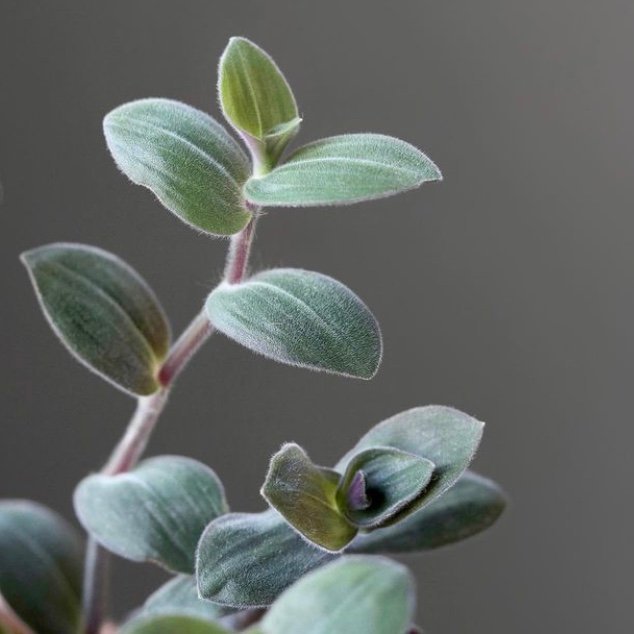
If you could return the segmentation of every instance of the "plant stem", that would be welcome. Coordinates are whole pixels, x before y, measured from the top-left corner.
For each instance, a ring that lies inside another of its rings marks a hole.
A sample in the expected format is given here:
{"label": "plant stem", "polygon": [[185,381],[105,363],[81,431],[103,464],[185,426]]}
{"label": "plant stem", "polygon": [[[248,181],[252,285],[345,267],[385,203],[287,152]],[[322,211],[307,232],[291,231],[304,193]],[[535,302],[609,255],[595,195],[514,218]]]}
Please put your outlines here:
{"label": "plant stem", "polygon": [[[197,352],[215,330],[202,311],[193,320],[173,345],[159,371],[158,375],[161,388],[152,395],[138,398],[136,410],[122,437],[102,470],[103,474],[114,475],[126,472],[134,468],[144,451],[158,420],[166,405],[172,386],[193,355]],[[98,634],[102,623],[107,587],[107,553],[89,536],[87,547],[84,574],[83,603],[85,622],[84,634]],[[249,257],[259,210],[253,207],[253,220],[239,233],[232,236],[227,256],[223,281],[232,284],[242,281],[247,273]]]}

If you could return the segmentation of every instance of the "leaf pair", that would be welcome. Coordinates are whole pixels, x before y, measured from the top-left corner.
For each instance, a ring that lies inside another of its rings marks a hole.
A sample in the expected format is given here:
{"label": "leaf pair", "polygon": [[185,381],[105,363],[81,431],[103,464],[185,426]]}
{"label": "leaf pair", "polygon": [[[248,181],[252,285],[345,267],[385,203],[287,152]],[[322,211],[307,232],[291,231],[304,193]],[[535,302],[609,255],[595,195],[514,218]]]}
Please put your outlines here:
{"label": "leaf pair", "polygon": [[[414,612],[414,584],[410,574],[402,565],[379,557],[353,556],[340,559],[302,578],[279,597],[260,622],[248,630],[252,634],[287,634],[292,631],[308,634],[405,634]],[[170,634],[177,631],[183,634],[229,634],[227,630],[216,620],[181,612],[178,604],[173,604],[173,611],[163,614],[144,611],[122,628],[122,634]]]}
{"label": "leaf pair", "polygon": [[43,506],[29,501],[17,500],[2,500],[0,504],[0,594],[22,621],[38,634],[77,634],[81,619],[81,587],[83,550],[81,541],[73,529],[59,516]]}
{"label": "leaf pair", "polygon": [[480,441],[484,424],[454,409],[439,407],[425,407],[404,412],[376,426],[361,439],[355,448],[341,460],[334,471],[315,466],[301,448],[294,444],[285,445],[273,458],[262,491],[264,497],[290,524],[308,540],[329,551],[339,551],[350,543],[360,530],[374,530],[399,521],[430,502],[453,484],[470,463]]}
{"label": "leaf pair", "polygon": [[[125,391],[138,395],[148,395],[159,389],[159,370],[170,345],[170,327],[159,301],[146,283],[134,270],[113,254],[94,247],[79,244],[57,243],[31,250],[22,255],[44,313],[53,329],[72,354],[93,371]],[[250,349],[283,363],[367,379],[376,374],[382,355],[382,341],[378,323],[366,305],[346,286],[325,275],[296,269],[277,269],[263,272],[240,284],[223,284],[211,292],[206,304],[207,316],[218,330]]]}
{"label": "leaf pair", "polygon": [[410,144],[391,137],[375,134],[356,134],[336,136],[311,143],[297,150],[283,164],[277,165],[285,148],[298,131],[301,120],[295,99],[286,79],[268,54],[245,38],[232,38],[220,59],[218,91],[223,114],[244,140],[255,159],[253,176],[246,155],[222,126],[207,114],[179,102],[163,99],[145,99],[125,104],[111,111],[104,119],[104,131],[108,147],[118,167],[135,183],[149,188],[166,208],[194,227],[212,235],[229,235],[239,232],[251,221],[253,206],[302,206],[347,204],[395,194],[441,178],[439,170],[431,160]]}

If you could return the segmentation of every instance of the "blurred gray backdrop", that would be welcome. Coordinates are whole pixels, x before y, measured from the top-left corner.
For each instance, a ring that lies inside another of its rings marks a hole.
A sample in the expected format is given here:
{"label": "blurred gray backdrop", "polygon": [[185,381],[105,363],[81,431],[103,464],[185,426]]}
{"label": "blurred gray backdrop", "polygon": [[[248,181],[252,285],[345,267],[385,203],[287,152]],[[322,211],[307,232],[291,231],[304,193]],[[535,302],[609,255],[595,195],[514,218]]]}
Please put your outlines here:
{"label": "blurred gray backdrop", "polygon": [[[332,463],[371,425],[403,409],[426,403],[451,404],[489,422],[475,468],[501,482],[512,500],[508,512],[493,530],[475,539],[425,557],[408,559],[418,578],[420,621],[433,633],[632,632],[632,399],[634,376],[633,125],[634,4],[629,0],[342,1],[164,0],[65,1],[0,0],[0,179],[4,187],[0,235],[1,318],[0,496],[37,498],[72,518],[70,498],[75,482],[103,462],[133,409],[133,401],[85,371],[60,347],[39,312],[17,254],[28,247],[59,240],[93,243],[119,253],[151,281],[179,332],[220,275],[226,242],[199,236],[161,208],[148,192],[125,182],[107,154],[101,131],[102,115],[121,102],[144,96],[176,97],[219,116],[214,90],[217,59],[230,35],[247,35],[273,53],[294,87],[305,121],[299,142],[347,131],[377,131],[405,138],[428,152],[444,170],[445,181],[399,197],[340,209],[272,210],[259,226],[253,266],[289,265],[322,271],[343,280],[369,303],[382,323],[386,350],[381,373],[370,383],[299,371],[258,358],[218,335],[213,338],[183,376],[148,451],[187,454],[211,464],[225,481],[233,509],[258,510],[264,506],[258,494],[269,456],[284,441],[298,441],[322,464]],[[117,613],[123,614],[164,578],[160,570],[116,561],[113,587]]]}

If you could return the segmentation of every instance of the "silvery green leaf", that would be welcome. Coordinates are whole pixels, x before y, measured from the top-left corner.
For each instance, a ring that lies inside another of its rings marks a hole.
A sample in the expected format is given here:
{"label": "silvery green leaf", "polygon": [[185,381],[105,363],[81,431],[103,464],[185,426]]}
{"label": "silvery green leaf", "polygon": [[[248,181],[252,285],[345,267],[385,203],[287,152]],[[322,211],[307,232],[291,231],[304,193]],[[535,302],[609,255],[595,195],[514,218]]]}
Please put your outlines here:
{"label": "silvery green leaf", "polygon": [[251,171],[248,159],[237,143],[220,124],[207,114],[180,102],[164,99],[143,99],[118,106],[104,118],[104,131],[108,147],[119,169],[135,183],[149,188],[166,208],[191,226],[213,235],[230,235],[238,232],[248,224],[252,217],[245,205],[241,189]]}
{"label": "silvery green leaf", "polygon": [[261,513],[230,513],[211,522],[203,534],[198,547],[196,573],[200,596],[220,604],[236,607],[260,607],[270,605],[279,594],[307,572],[333,559],[334,555],[310,544],[294,531],[277,512],[271,510]]}
{"label": "silvery green leaf", "polygon": [[[388,447],[376,447],[360,451],[349,461],[338,491],[339,506],[347,517],[355,526],[366,529],[379,527],[398,512],[402,511],[423,493],[433,474],[435,465],[431,461],[408,452]],[[367,503],[358,507],[350,496],[350,490],[358,476],[362,473],[364,492]]]}
{"label": "silvery green leaf", "polygon": [[430,550],[465,539],[486,529],[498,519],[505,507],[505,497],[500,488],[494,482],[467,470],[455,485],[432,503],[396,524],[357,537],[350,547],[351,552],[368,553],[398,553]]}
{"label": "silvery green leaf", "polygon": [[364,379],[372,378],[378,369],[382,353],[382,342],[378,323],[366,305],[348,288],[332,278],[318,273],[295,269],[272,269],[258,274],[239,284],[222,284],[211,293],[206,303],[207,315],[216,328],[245,347],[279,362]]}
{"label": "silvery green leaf", "polygon": [[81,589],[83,550],[81,542],[75,531],[59,516],[41,505],[26,500],[1,500],[0,505],[0,593],[22,621],[39,634],[76,634],[80,623]]}
{"label": "silvery green leaf", "polygon": [[139,616],[134,618],[127,623],[119,630],[119,634],[230,634],[229,630],[224,628],[218,624],[193,616],[176,614],[172,615],[164,614],[149,614]]}
{"label": "silvery green leaf", "polygon": [[[430,482],[422,494],[405,510],[408,514],[428,504],[449,489],[466,469],[473,458],[481,439],[484,423],[477,420],[453,408],[440,406],[425,406],[411,409],[396,415],[378,424],[362,437],[355,447],[339,462],[336,468],[340,472],[344,471],[360,451],[375,447],[390,447],[411,453],[431,461],[435,464],[435,471]],[[398,521],[400,518],[398,514],[390,518],[390,522]]]}
{"label": "silvery green leaf", "polygon": [[301,579],[278,598],[260,624],[258,629],[264,634],[288,634],[292,633],[313,634],[403,634],[411,622],[414,609],[414,582],[406,568],[398,563],[379,557],[347,556],[314,571]]}
{"label": "silvery green leaf", "polygon": [[349,522],[339,509],[337,503],[337,494],[340,475],[334,471],[314,465],[302,448],[295,444],[289,443],[283,446],[280,451],[273,456],[261,493],[268,503],[284,517],[294,529],[311,542],[329,551],[340,551],[357,535],[357,528]]}
{"label": "silvery green leaf", "polygon": [[143,461],[132,471],[115,475],[94,474],[84,479],[77,487],[74,498],[75,509],[84,528],[104,547],[122,557],[135,561],[152,561],[174,572],[193,574],[197,542],[209,521],[229,511],[222,485],[215,473],[208,467],[194,460],[178,456],[160,456]]}
{"label": "silvery green leaf", "polygon": [[199,598],[195,578],[189,575],[178,575],[157,589],[145,602],[141,610],[142,615],[155,614],[186,615],[210,621],[215,621],[235,611],[235,610]]}
{"label": "silvery green leaf", "polygon": [[442,179],[440,171],[426,155],[410,144],[395,138],[377,134],[349,134],[319,140],[298,149],[283,163],[267,174],[252,177],[245,185],[246,198],[256,204],[266,206],[298,207],[347,204],[384,197],[417,187],[426,182]]}
{"label": "silvery green leaf", "polygon": [[218,90],[221,107],[226,118],[238,131],[263,145],[273,165],[286,145],[296,133],[299,127],[300,120],[294,96],[285,78],[271,57],[254,43],[243,37],[232,37],[220,59],[219,70]]}
{"label": "silvery green leaf", "polygon": [[113,254],[94,247],[79,244],[57,243],[40,247],[24,253],[21,257],[28,271],[42,309],[54,331],[72,354],[86,366],[125,391],[140,395],[146,395],[158,390],[157,371],[168,350],[170,339],[169,325],[160,305],[150,288],[136,272]]}

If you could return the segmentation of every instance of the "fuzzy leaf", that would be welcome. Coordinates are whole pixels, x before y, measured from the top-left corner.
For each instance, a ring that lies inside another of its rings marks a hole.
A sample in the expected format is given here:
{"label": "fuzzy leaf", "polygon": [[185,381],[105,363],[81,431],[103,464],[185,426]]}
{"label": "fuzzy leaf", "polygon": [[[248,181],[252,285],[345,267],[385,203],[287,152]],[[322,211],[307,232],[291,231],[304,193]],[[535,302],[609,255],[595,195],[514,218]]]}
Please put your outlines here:
{"label": "fuzzy leaf", "polygon": [[364,379],[372,378],[378,369],[382,353],[382,342],[378,323],[368,308],[351,290],[332,278],[318,273],[295,269],[274,269],[262,272],[239,284],[222,284],[211,293],[206,304],[207,315],[216,328],[245,347],[279,362]]}
{"label": "fuzzy leaf", "polygon": [[505,496],[494,482],[467,470],[452,488],[432,503],[398,523],[357,537],[350,547],[351,552],[368,553],[398,553],[430,550],[465,539],[490,527],[501,515],[505,506]]}
{"label": "fuzzy leaf", "polygon": [[340,478],[339,474],[331,470],[315,466],[302,448],[295,444],[290,443],[284,445],[280,451],[273,456],[267,476],[261,492],[266,501],[285,518],[293,528],[311,542],[329,551],[339,551],[354,539],[358,529],[348,521],[338,508],[336,497]]}
{"label": "fuzzy leaf", "polygon": [[122,557],[135,561],[152,561],[174,572],[193,573],[197,542],[205,527],[210,521],[228,511],[222,485],[215,473],[208,467],[194,460],[178,456],[160,456],[143,461],[133,471],[112,476],[97,474],[85,478],[76,489],[74,499],[76,512],[83,526],[104,547]]}
{"label": "fuzzy leaf", "polygon": [[229,235],[239,232],[251,219],[251,214],[246,208],[241,189],[250,173],[249,160],[237,143],[220,124],[207,114],[180,102],[164,99],[143,99],[119,106],[104,118],[104,131],[108,147],[118,167],[134,183],[149,188],[165,207],[191,226],[213,235]]}
{"label": "fuzzy leaf", "polygon": [[259,628],[263,634],[288,634],[292,632],[308,634],[399,634],[404,632],[411,621],[414,609],[414,582],[406,567],[384,558],[353,556],[343,558],[309,574],[281,595],[263,619]]}
{"label": "fuzzy leaf", "polygon": [[18,616],[38,634],[76,634],[80,622],[81,586],[83,550],[80,539],[72,528],[59,516],[41,505],[25,500],[2,500],[0,504],[0,593]]}
{"label": "fuzzy leaf", "polygon": [[197,617],[209,621],[214,621],[234,612],[234,610],[199,598],[195,578],[188,575],[180,575],[173,578],[155,591],[145,602],[141,610],[142,615],[153,614],[165,614]]}
{"label": "fuzzy leaf", "polygon": [[259,47],[247,39],[240,37],[232,37],[221,58],[219,68],[218,92],[222,109],[227,120],[240,132],[264,144],[266,150],[274,164],[291,137],[298,131],[300,121],[294,96],[285,78],[271,57]]}
{"label": "fuzzy leaf", "polygon": [[143,279],[130,267],[114,255],[94,247],[76,244],[58,243],[40,247],[22,254],[21,258],[28,271],[41,307],[55,332],[72,354],[86,366],[122,389],[135,394],[146,395],[158,390],[157,371],[168,350],[170,338],[169,326],[158,300]]}
{"label": "fuzzy leaf", "polygon": [[[422,494],[430,480],[434,471],[434,463],[426,459],[398,449],[378,447],[361,451],[349,462],[338,492],[339,507],[343,509],[346,516],[355,525],[362,528],[375,528],[380,526],[397,513],[409,505]],[[361,508],[355,508],[349,497],[350,488],[359,473],[363,474],[364,492],[368,503]]]}
{"label": "fuzzy leaf", "polygon": [[[453,408],[440,406],[425,406],[411,409],[396,415],[378,424],[362,437],[355,447],[339,462],[336,468],[340,472],[345,470],[354,458],[360,451],[375,447],[390,447],[411,453],[432,461],[436,466],[430,482],[421,495],[413,503],[404,510],[404,514],[409,514],[431,502],[450,488],[465,470],[473,458],[481,439],[484,423],[477,420]],[[398,513],[389,520],[392,523],[401,519]]]}
{"label": "fuzzy leaf", "polygon": [[200,596],[220,604],[236,607],[260,607],[270,605],[279,594],[307,572],[331,560],[336,556],[310,544],[299,536],[277,512],[271,510],[257,514],[232,513],[212,521],[203,534],[198,547],[196,573]]}
{"label": "fuzzy leaf", "polygon": [[245,185],[246,198],[257,205],[291,207],[347,204],[384,197],[414,188],[428,181],[441,180],[441,173],[434,163],[414,146],[395,138],[377,134],[349,134],[319,140],[298,149],[283,163],[268,174],[251,178]]}
{"label": "fuzzy leaf", "polygon": [[134,618],[121,628],[120,634],[231,634],[228,630],[219,625],[203,619],[194,616],[180,615],[144,615]]}

